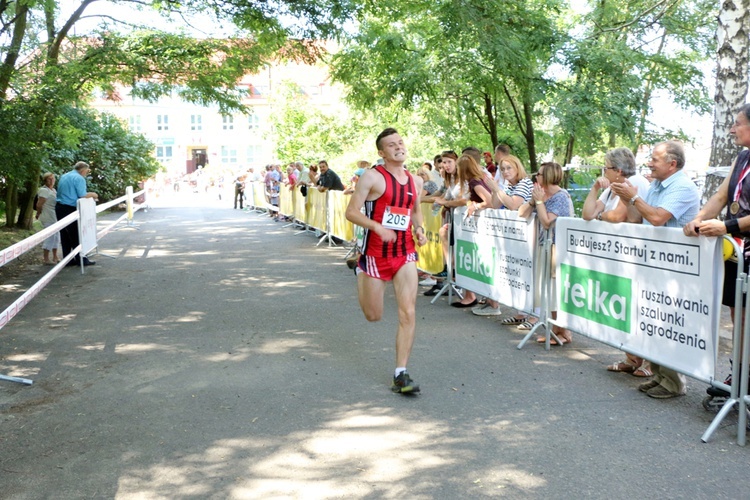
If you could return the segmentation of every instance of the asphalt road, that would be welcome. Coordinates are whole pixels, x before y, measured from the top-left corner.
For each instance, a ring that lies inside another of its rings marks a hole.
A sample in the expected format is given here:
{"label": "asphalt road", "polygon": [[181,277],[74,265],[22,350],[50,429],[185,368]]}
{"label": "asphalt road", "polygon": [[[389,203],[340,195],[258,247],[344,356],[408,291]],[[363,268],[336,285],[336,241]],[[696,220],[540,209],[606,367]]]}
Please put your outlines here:
{"label": "asphalt road", "polygon": [[0,333],[0,373],[32,378],[32,387],[0,381],[0,499],[72,498],[281,498],[450,499],[496,497],[519,498],[750,498],[750,448],[735,445],[737,414],[730,415],[708,444],[699,440],[714,416],[700,406],[706,385],[690,379],[686,397],[654,401],[635,389],[642,379],[606,371],[604,366],[621,358],[621,353],[577,334],[572,344],[546,351],[535,343],[518,350],[521,332],[446,306],[446,298],[431,306],[427,297],[418,298],[418,333],[409,369],[423,391],[418,397],[391,394],[396,318],[391,289],[383,322],[367,324],[357,304],[354,275],[345,267],[342,248],[316,247],[313,234],[300,234],[264,216],[231,209],[231,200],[222,204],[185,194],[136,215],[136,228],[123,227],[102,239],[98,263],[82,276],[77,269],[66,269]]}

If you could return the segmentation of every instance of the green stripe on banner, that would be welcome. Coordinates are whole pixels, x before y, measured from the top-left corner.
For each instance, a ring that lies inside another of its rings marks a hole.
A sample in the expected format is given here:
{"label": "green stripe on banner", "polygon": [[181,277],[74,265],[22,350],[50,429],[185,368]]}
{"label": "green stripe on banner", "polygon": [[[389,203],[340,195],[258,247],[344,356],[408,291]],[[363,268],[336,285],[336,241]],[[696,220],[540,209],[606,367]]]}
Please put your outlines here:
{"label": "green stripe on banner", "polygon": [[631,320],[632,280],[627,278],[564,264],[560,265],[561,292],[559,307],[562,311],[627,333],[631,332]]}
{"label": "green stripe on banner", "polygon": [[480,248],[479,245],[463,240],[456,240],[456,273],[485,284],[494,285],[494,276],[495,246],[485,245]]}

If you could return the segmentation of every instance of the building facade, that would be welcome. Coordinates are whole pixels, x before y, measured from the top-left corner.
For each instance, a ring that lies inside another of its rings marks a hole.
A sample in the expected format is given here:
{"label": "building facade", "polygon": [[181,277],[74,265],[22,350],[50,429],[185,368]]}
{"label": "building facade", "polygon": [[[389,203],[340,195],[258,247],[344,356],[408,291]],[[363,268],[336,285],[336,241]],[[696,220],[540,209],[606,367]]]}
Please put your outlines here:
{"label": "building facade", "polygon": [[249,113],[221,114],[217,106],[201,106],[185,102],[177,97],[162,98],[153,103],[131,97],[128,87],[121,88],[113,95],[95,97],[90,106],[99,111],[111,113],[121,119],[133,133],[141,133],[155,144],[154,156],[165,168],[167,175],[171,177],[184,175],[209,165],[218,165],[224,170],[241,171],[250,167],[261,168],[276,161],[271,117],[274,111],[274,101],[283,85],[296,85],[298,92],[306,97],[311,105],[323,111],[331,111],[341,103],[341,92],[330,84],[326,66],[294,63],[267,65],[262,72],[245,76],[238,86],[249,91],[243,103],[248,107]]}

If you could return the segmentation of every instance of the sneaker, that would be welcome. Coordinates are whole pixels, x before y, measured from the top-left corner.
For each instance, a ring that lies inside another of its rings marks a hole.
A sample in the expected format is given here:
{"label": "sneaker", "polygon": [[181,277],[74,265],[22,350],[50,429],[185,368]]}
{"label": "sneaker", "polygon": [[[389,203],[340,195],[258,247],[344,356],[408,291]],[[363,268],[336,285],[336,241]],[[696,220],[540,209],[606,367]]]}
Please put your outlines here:
{"label": "sneaker", "polygon": [[433,286],[437,284],[437,281],[431,277],[430,278],[429,276],[424,279],[420,281],[419,280],[419,285],[422,286]]}
{"label": "sneaker", "polygon": [[647,391],[646,394],[650,397],[658,399],[667,399],[676,397],[684,395],[681,393],[676,393],[671,391],[660,385],[657,386]]}
{"label": "sneaker", "polygon": [[442,284],[435,284],[430,290],[426,291],[423,295],[428,296],[435,296],[439,293],[442,288]]}
{"label": "sneaker", "polygon": [[651,380],[651,381],[641,384],[638,386],[638,390],[642,392],[646,393],[659,385],[659,382],[655,381],[656,380]]}
{"label": "sneaker", "polygon": [[394,377],[393,382],[391,388],[392,392],[397,393],[413,393],[420,392],[419,386],[414,382],[406,371],[402,371],[397,377]]}
{"label": "sneaker", "polygon": [[494,316],[501,315],[502,313],[499,307],[495,308],[486,303],[485,304],[472,308],[472,314],[479,316]]}
{"label": "sneaker", "polygon": [[433,275],[434,277],[439,278],[447,278],[447,271],[444,270],[439,273]]}

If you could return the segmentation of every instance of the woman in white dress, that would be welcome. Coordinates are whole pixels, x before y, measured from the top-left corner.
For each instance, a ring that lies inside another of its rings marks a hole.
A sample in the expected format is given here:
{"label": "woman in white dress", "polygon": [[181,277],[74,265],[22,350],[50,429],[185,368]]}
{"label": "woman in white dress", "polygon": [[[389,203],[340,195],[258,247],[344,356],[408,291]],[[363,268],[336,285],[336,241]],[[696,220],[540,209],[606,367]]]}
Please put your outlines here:
{"label": "woman in white dress", "polygon": [[[56,191],[55,187],[56,178],[53,173],[47,172],[42,177],[43,181],[43,185],[38,192],[38,200],[36,206],[36,217],[45,228],[57,222],[55,211],[56,199]],[[42,245],[43,251],[43,261],[45,265],[53,265],[59,261],[57,250],[60,246],[60,232],[56,232],[45,240]],[[52,253],[52,260],[50,260],[50,250]]]}

